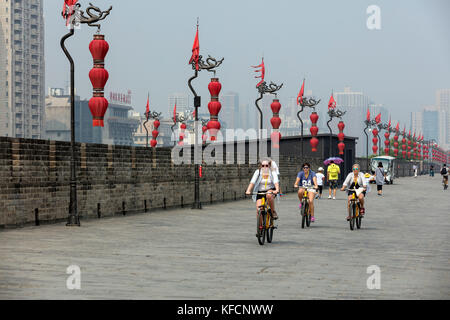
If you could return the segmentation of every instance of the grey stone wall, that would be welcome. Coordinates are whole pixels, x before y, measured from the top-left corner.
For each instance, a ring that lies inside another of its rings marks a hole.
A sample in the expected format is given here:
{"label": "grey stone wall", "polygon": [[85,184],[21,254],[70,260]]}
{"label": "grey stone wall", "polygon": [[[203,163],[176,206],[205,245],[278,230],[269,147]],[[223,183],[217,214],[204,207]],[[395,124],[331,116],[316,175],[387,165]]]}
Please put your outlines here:
{"label": "grey stone wall", "polygon": [[[148,210],[183,206],[190,207],[194,199],[194,165],[175,165],[171,159],[171,149],[167,148],[152,149],[148,148],[89,144],[76,144],[78,212],[82,219],[104,217],[149,211]],[[67,220],[69,207],[70,143],[65,142],[23,139],[0,137],[0,228],[21,226]],[[203,167],[203,176],[200,182],[201,202],[206,203],[242,199],[257,164],[249,164],[247,159],[246,164],[207,165]],[[282,192],[294,192],[293,186],[298,171],[305,160],[292,156],[281,156],[279,162]],[[308,159],[314,170],[321,165],[321,159]]]}

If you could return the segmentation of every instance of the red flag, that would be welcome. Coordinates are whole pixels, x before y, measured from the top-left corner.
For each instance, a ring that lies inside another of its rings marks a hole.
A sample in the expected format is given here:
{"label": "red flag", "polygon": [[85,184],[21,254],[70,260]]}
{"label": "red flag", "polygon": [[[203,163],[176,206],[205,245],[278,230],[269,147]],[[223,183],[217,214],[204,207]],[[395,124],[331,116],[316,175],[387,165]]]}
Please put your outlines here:
{"label": "red flag", "polygon": [[177,111],[176,113],[177,105],[175,101],[174,113],[173,114],[173,120],[175,124],[177,121]]}
{"label": "red flag", "polygon": [[[305,85],[305,80],[303,80],[303,83],[300,91],[297,98],[297,105],[302,104],[303,104],[303,100]],[[300,102],[299,100],[300,97]]]}
{"label": "red flag", "polygon": [[255,78],[261,78],[261,80],[257,85],[258,88],[264,81],[265,77],[265,69],[264,58],[262,58],[262,64],[261,64],[258,66],[251,66],[254,68],[262,68],[258,70],[255,70],[255,72],[261,72],[261,75],[259,76],[255,76]]}
{"label": "red flag", "polygon": [[381,121],[381,112],[375,119],[375,120],[378,125]]}
{"label": "red flag", "polygon": [[396,128],[397,133],[399,130],[399,123],[398,121]]}
{"label": "red flag", "polygon": [[193,46],[192,52],[192,56],[189,62],[189,64],[192,64],[192,62],[195,62],[197,72],[199,69],[199,63],[198,65],[200,52],[199,39],[199,35],[198,24],[197,26],[197,31]]}
{"label": "red flag", "polygon": [[367,114],[367,121],[370,121],[371,113],[370,115],[370,110],[368,107]]}
{"label": "red flag", "polygon": [[389,119],[388,128],[392,127],[391,126],[391,118]]}
{"label": "red flag", "polygon": [[334,98],[332,93],[328,106],[329,111],[331,109],[335,109],[336,107],[336,100],[335,102]]}
{"label": "red flag", "polygon": [[65,20],[66,18],[66,27],[69,23],[69,21],[71,17],[74,12],[74,7],[78,0],[64,0],[62,15]]}
{"label": "red flag", "polygon": [[148,98],[146,108],[146,115],[148,121],[150,111],[149,106],[149,95],[148,93]]}

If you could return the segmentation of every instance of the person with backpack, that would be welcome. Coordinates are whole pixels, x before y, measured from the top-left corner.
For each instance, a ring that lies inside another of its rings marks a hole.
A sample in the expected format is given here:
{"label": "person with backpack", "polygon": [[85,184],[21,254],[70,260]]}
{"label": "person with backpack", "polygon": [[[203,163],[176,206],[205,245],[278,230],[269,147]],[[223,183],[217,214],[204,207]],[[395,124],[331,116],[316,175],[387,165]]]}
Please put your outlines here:
{"label": "person with backpack", "polygon": [[446,165],[447,164],[444,164],[442,170],[441,168],[441,172],[440,172],[443,177],[444,188],[447,189],[448,187],[448,181],[449,171]]}

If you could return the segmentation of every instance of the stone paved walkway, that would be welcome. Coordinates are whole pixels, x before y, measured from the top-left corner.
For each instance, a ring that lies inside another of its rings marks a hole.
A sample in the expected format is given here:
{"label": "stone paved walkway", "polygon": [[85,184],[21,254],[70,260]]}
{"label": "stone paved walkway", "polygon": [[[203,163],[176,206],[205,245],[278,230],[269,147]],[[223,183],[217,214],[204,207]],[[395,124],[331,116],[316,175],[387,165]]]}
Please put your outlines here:
{"label": "stone paved walkway", "polygon": [[[278,204],[279,228],[274,234],[274,243],[259,247],[255,234],[256,224],[253,203],[249,200],[204,206],[202,211],[180,209],[107,219],[82,221],[82,228],[68,228],[61,224],[13,230],[0,231],[0,299],[334,299],[450,299],[450,191],[443,192],[439,177],[399,178],[394,186],[385,186],[385,195],[379,198],[372,190],[367,199],[367,214],[361,230],[351,232],[346,221],[344,193],[338,192],[338,200],[323,199],[317,202],[317,221],[310,230],[301,230],[296,196],[290,193]],[[68,290],[66,268],[71,265],[78,265],[81,269],[81,290]],[[375,264],[381,269],[381,289],[369,290],[366,283],[369,275],[366,268]]]}

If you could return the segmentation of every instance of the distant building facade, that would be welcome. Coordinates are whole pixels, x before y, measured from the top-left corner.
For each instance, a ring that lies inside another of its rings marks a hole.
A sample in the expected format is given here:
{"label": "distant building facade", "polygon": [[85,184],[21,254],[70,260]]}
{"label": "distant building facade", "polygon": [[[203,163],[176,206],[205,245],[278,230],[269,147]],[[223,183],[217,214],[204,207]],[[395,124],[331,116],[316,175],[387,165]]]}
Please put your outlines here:
{"label": "distant building facade", "polygon": [[45,135],[44,125],[45,88],[44,32],[43,0],[0,0],[0,7],[0,136],[5,136],[23,138],[42,139]]}

